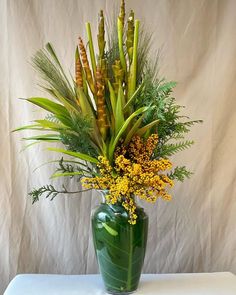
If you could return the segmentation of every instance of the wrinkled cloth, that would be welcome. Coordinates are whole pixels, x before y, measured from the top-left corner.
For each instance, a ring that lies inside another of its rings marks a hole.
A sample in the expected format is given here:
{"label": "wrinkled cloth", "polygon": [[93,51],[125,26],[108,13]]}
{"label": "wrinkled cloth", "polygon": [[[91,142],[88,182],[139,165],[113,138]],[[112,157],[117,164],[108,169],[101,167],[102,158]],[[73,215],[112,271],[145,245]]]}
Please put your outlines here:
{"label": "wrinkled cloth", "polygon": [[[235,232],[236,210],[235,194],[236,186],[236,141],[235,137],[236,123],[236,45],[235,30],[236,0],[145,0],[128,0],[127,8],[134,8],[137,16],[152,33],[153,56],[160,50],[159,75],[179,82],[174,92],[178,103],[187,107],[181,113],[195,119],[203,119],[205,123],[194,127],[188,137],[195,140],[195,145],[190,149],[179,154],[172,158],[173,164],[186,165],[195,173],[190,179],[183,183],[177,183],[172,191],[173,200],[168,203],[160,200],[155,205],[143,204],[150,217],[149,234],[144,269],[146,273],[236,271],[236,236]],[[0,0],[0,7],[0,154],[0,294],[17,273],[35,273],[80,274],[96,273],[98,269],[92,242],[90,219],[91,210],[101,201],[96,192],[83,193],[77,196],[59,196],[52,202],[44,199],[32,206],[27,193],[35,187],[51,183],[60,189],[62,181],[48,180],[56,165],[50,164],[34,171],[38,167],[47,161],[60,158],[60,156],[45,150],[48,145],[35,145],[22,152],[22,148],[28,143],[20,141],[22,137],[31,135],[30,130],[23,133],[10,133],[13,129],[23,125],[31,124],[32,120],[45,117],[46,112],[18,98],[46,95],[38,85],[39,80],[30,64],[30,57],[48,41],[52,42],[63,65],[73,74],[74,52],[78,36],[85,38],[85,21],[91,21],[92,30],[96,30],[97,15],[100,8],[111,15],[114,7],[120,1],[104,0],[50,0],[44,1],[30,0]],[[69,179],[65,181],[68,188],[75,190],[78,184]]]}
{"label": "wrinkled cloth", "polygon": [[[207,295],[235,295],[236,291],[236,277],[231,273],[223,272],[225,273],[215,273],[171,274],[145,274],[141,276],[140,283],[136,295],[183,295],[187,294],[196,295],[202,294]],[[107,295],[100,275],[95,275],[37,275],[31,274],[33,275],[17,275],[11,282],[4,294],[5,295],[68,295]]]}

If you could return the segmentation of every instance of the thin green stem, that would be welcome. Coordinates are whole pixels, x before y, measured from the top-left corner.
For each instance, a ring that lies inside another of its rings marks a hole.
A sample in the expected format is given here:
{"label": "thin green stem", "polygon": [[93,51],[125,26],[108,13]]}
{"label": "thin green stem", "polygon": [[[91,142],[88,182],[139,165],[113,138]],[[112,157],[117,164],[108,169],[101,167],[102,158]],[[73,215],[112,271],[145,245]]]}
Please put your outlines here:
{"label": "thin green stem", "polygon": [[129,98],[132,96],[135,91],[136,87],[137,65],[138,45],[139,33],[139,26],[140,22],[139,20],[135,20],[134,38],[133,53],[132,63],[131,65],[129,79],[129,88],[128,93]]}
{"label": "thin green stem", "polygon": [[86,189],[75,191],[68,191],[65,189],[60,191],[55,191],[59,194],[74,194],[81,193],[92,190],[90,189]]}
{"label": "thin green stem", "polygon": [[123,26],[121,21],[118,17],[117,23],[118,37],[119,52],[121,64],[123,69],[124,69],[125,73],[127,72],[127,68],[126,61],[124,53],[123,44]]}
{"label": "thin green stem", "polygon": [[94,76],[95,78],[96,70],[96,62],[93,43],[92,37],[91,28],[89,21],[88,23],[87,21],[86,26],[87,35],[89,42],[89,47],[91,62]]}

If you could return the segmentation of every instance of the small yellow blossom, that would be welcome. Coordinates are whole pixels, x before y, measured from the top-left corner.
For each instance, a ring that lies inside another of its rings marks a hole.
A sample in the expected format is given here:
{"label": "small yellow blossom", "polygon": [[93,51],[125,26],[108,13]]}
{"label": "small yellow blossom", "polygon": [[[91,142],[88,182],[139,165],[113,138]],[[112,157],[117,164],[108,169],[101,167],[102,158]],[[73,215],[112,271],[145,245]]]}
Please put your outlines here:
{"label": "small yellow blossom", "polygon": [[92,188],[96,189],[107,190],[106,201],[109,204],[113,204],[120,203],[126,210],[129,215],[129,224],[135,224],[138,217],[136,213],[136,206],[134,198],[135,196],[148,202],[153,203],[159,198],[167,201],[171,200],[171,197],[166,190],[167,187],[172,187],[174,183],[164,172],[172,168],[172,164],[169,159],[152,159],[154,151],[158,142],[158,138],[157,134],[153,134],[145,141],[138,136],[134,136],[128,146],[119,145],[116,150],[114,156],[114,165],[112,166],[106,158],[101,156],[98,157],[99,162],[98,167],[100,175],[92,178],[83,178],[82,183],[85,188]]}

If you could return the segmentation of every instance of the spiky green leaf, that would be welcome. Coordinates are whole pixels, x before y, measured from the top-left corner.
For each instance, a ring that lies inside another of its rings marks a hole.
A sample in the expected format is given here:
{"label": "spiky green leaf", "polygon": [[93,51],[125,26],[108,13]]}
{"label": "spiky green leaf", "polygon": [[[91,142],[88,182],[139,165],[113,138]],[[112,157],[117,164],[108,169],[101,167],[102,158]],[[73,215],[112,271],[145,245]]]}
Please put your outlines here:
{"label": "spiky green leaf", "polygon": [[97,159],[82,153],[76,152],[74,152],[58,148],[48,148],[49,151],[52,151],[62,153],[73,157],[78,158],[82,160],[90,162],[96,164],[98,163],[98,160]]}

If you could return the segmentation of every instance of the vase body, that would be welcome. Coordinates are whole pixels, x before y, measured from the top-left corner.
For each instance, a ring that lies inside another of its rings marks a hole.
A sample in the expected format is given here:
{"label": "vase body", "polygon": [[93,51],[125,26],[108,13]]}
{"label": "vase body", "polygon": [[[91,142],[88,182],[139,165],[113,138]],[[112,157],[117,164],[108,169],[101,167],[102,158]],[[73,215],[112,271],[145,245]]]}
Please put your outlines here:
{"label": "vase body", "polygon": [[125,209],[120,205],[110,205],[103,203],[94,210],[92,217],[92,227],[94,244],[97,258],[100,270],[107,292],[113,294],[125,294],[134,292],[137,289],[142,269],[145,254],[148,229],[148,217],[142,208],[137,208],[136,213],[138,217],[135,225],[128,224],[129,217]]}

